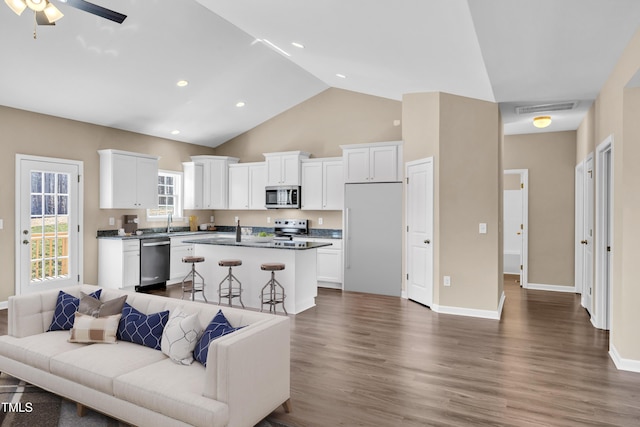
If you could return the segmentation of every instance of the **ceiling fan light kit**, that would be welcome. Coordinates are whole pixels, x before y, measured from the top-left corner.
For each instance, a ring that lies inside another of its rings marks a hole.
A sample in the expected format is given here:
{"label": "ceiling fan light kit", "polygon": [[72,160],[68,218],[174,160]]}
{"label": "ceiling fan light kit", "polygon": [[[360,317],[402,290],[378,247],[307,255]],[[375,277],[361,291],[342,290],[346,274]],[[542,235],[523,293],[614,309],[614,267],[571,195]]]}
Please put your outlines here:
{"label": "ceiling fan light kit", "polygon": [[550,116],[538,116],[533,119],[533,125],[538,128],[544,128],[548,127],[551,123],[551,121],[552,121]]}
{"label": "ceiling fan light kit", "polygon": [[[34,12],[37,25],[55,25],[55,22],[64,16],[60,10],[47,0],[5,0],[5,2],[11,10],[19,16],[28,8]],[[69,6],[115,22],[120,24],[126,19],[126,15],[110,10],[83,0],[60,0]]]}

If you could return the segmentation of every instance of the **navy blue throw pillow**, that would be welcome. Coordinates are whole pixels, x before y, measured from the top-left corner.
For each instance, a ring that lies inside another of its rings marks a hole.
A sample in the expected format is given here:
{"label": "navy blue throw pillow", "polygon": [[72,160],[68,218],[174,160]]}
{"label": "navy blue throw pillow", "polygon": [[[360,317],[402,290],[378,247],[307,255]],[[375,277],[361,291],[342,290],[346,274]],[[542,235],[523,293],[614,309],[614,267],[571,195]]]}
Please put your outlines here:
{"label": "navy blue throw pillow", "polygon": [[[59,291],[52,321],[47,332],[59,330],[71,330],[73,326],[75,318],[75,313],[78,311],[80,299],[62,291]],[[98,289],[98,290],[90,294],[93,298],[100,299],[102,289]]]}
{"label": "navy blue throw pillow", "polygon": [[161,350],[161,338],[169,317],[169,310],[146,315],[137,310],[125,302],[117,332],[117,339],[143,345],[157,350]]}
{"label": "navy blue throw pillow", "polygon": [[213,340],[242,328],[243,327],[233,328],[220,309],[216,315],[209,324],[203,333],[202,337],[196,345],[193,353],[194,359],[206,366],[209,347],[209,345]]}

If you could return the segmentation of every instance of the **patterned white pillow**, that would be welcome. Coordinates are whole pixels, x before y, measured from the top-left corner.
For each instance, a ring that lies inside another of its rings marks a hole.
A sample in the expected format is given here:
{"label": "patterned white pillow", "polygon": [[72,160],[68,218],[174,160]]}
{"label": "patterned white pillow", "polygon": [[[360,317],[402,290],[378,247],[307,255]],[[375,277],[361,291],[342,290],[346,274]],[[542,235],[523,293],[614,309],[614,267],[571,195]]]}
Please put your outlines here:
{"label": "patterned white pillow", "polygon": [[189,315],[181,311],[176,310],[170,317],[163,331],[161,342],[161,351],[173,361],[185,365],[190,365],[193,361],[193,351],[199,339],[202,332],[196,313]]}

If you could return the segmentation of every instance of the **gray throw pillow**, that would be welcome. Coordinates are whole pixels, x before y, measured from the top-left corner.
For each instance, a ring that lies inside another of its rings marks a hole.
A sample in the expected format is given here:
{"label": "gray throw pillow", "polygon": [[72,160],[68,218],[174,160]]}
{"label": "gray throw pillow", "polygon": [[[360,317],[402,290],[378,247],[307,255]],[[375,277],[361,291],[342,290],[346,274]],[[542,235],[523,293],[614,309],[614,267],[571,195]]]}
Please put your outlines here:
{"label": "gray throw pillow", "polygon": [[79,305],[78,312],[95,317],[103,317],[112,315],[121,314],[124,305],[128,295],[124,295],[108,301],[103,302],[91,296],[81,292],[81,296]]}

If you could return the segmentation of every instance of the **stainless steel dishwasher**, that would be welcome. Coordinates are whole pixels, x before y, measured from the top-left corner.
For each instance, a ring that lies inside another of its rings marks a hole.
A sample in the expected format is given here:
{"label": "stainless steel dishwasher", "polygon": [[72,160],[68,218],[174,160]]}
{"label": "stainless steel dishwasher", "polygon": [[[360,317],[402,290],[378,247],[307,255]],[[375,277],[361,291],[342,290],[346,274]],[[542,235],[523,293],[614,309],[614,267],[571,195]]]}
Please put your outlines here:
{"label": "stainless steel dishwasher", "polygon": [[170,237],[157,237],[157,238],[140,239],[140,285],[136,287],[136,291],[143,291],[148,289],[166,286],[166,282],[170,277]]}

